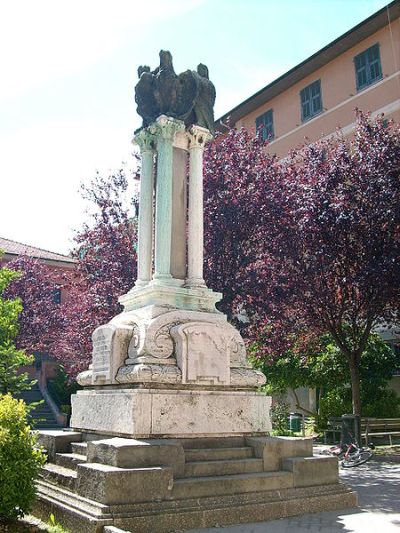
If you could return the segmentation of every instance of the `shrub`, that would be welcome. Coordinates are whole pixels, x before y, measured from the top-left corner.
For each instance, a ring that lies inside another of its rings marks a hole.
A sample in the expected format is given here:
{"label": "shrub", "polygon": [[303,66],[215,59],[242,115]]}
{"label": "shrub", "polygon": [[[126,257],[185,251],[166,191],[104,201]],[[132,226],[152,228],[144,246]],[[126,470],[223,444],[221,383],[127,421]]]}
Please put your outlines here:
{"label": "shrub", "polygon": [[38,473],[39,468],[44,464],[46,458],[42,450],[36,448],[36,436],[31,431],[27,423],[28,409],[24,401],[15,399],[10,395],[0,395],[0,522],[14,520],[23,515],[30,510],[35,498],[35,488],[34,481]]}
{"label": "shrub", "polygon": [[52,397],[57,404],[61,409],[61,410],[67,414],[70,414],[62,408],[65,407],[70,407],[71,403],[71,395],[76,393],[81,388],[77,382],[70,379],[63,366],[59,366],[55,378],[48,381],[48,389]]}
{"label": "shrub", "polygon": [[390,389],[378,389],[374,392],[373,396],[366,400],[362,407],[362,416],[367,417],[395,418],[400,417],[400,399],[396,392]]}
{"label": "shrub", "polygon": [[[400,399],[393,390],[387,388],[377,387],[374,391],[369,387],[361,391],[362,407],[361,417],[392,418],[400,417]],[[320,400],[318,423],[318,428],[327,428],[328,417],[339,417],[344,414],[352,412],[350,389],[341,387],[338,387],[327,392]]]}
{"label": "shrub", "polygon": [[272,406],[270,412],[272,427],[271,435],[276,436],[278,435],[283,436],[292,436],[293,432],[289,430],[288,424],[289,414],[289,406],[287,403],[280,401],[276,401]]}
{"label": "shrub", "polygon": [[339,417],[344,414],[352,412],[351,393],[350,389],[337,388],[326,392],[320,400],[319,409],[319,413],[317,421],[318,428],[326,428],[329,417]]}

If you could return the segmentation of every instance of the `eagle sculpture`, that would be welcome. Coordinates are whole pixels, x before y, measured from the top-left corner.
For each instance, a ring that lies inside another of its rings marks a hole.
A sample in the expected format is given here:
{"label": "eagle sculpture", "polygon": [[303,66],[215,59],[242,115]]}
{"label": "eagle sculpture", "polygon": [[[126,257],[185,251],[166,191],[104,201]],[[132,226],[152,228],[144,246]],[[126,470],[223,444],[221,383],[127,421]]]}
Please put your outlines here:
{"label": "eagle sculpture", "polygon": [[214,132],[214,114],[213,110],[216,94],[214,84],[209,80],[208,69],[204,64],[199,64],[196,71],[187,70],[178,75],[174,72],[171,52],[160,50],[160,66],[152,72],[148,66],[139,66],[138,71],[139,80],[135,88],[135,100],[137,104],[137,111],[143,120],[142,127],[147,127],[161,115],[166,115],[183,121],[187,127],[196,124]]}

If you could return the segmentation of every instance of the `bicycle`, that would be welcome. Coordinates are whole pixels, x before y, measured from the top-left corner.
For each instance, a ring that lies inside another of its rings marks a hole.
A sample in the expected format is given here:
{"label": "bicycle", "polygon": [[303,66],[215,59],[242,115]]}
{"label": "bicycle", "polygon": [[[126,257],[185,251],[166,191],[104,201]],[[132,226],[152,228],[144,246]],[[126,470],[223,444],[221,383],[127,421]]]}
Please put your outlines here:
{"label": "bicycle", "polygon": [[350,468],[362,465],[369,461],[373,455],[372,449],[374,449],[374,445],[372,444],[367,448],[359,447],[353,443],[348,444],[338,444],[332,447],[327,450],[322,451],[321,454],[326,455],[332,455],[338,458],[341,467],[346,468]]}

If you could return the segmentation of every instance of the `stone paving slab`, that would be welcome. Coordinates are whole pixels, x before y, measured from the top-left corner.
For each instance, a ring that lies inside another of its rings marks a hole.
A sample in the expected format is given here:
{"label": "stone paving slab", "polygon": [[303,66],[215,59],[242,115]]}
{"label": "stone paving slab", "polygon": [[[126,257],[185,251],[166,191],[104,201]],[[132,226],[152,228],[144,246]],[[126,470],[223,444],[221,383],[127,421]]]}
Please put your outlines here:
{"label": "stone paving slab", "polygon": [[356,468],[340,471],[341,480],[359,492],[360,507],[345,511],[337,511],[318,513],[267,522],[201,529],[195,529],[185,533],[318,533],[396,533],[400,533],[400,464],[371,461],[366,464]]}

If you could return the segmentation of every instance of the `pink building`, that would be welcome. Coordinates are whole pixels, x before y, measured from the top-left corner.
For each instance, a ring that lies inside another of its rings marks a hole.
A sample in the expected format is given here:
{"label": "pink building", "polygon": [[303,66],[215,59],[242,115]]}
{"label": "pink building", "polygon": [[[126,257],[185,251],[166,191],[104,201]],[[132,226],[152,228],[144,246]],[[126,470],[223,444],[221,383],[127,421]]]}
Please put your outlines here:
{"label": "pink building", "polygon": [[216,123],[218,131],[225,131],[224,125],[229,117],[232,125],[260,131],[264,138],[271,139],[267,150],[284,158],[289,150],[303,143],[305,138],[313,141],[332,133],[339,127],[345,135],[351,134],[355,119],[354,108],[372,112],[373,116],[384,112],[386,118],[400,122],[400,0],[395,0],[341,36],[222,116]]}

